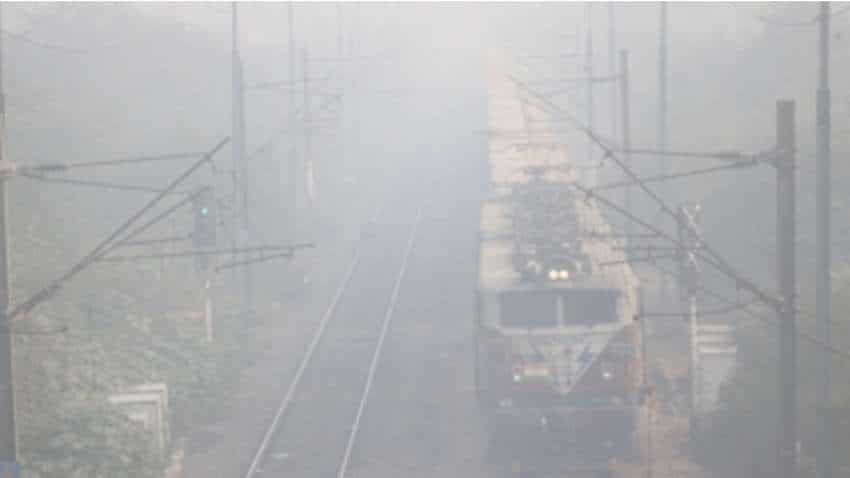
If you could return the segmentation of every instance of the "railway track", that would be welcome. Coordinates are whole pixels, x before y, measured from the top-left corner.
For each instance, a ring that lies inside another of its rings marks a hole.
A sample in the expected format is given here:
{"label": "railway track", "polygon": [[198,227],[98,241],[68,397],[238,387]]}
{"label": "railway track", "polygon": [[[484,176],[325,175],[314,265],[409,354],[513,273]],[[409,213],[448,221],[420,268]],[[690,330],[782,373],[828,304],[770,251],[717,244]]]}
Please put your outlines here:
{"label": "railway track", "polygon": [[[345,478],[369,401],[370,395],[409,260],[414,248],[422,211],[416,206],[413,214],[403,206],[395,206],[395,222],[388,221],[376,236],[361,244],[328,308],[322,317],[296,371],[263,435],[244,476],[248,478],[286,475],[304,477]],[[415,217],[409,227],[399,226],[398,218],[411,218]]]}

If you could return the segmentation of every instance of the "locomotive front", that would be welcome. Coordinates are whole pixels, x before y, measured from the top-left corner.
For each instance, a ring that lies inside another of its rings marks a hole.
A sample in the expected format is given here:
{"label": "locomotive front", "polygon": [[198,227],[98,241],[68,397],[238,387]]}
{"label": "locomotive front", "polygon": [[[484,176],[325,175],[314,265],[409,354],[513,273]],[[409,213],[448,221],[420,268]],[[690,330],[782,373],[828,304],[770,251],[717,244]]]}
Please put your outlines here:
{"label": "locomotive front", "polygon": [[[492,457],[521,459],[525,462],[591,466],[615,457],[626,458],[635,454],[635,426],[640,380],[639,334],[633,320],[635,309],[635,284],[628,271],[607,269],[598,265],[594,255],[613,250],[604,244],[590,244],[572,236],[577,251],[572,262],[559,256],[557,267],[539,256],[519,259],[514,234],[503,234],[513,228],[515,202],[497,200],[485,203],[482,209],[482,231],[477,330],[477,390],[488,428]],[[539,260],[543,272],[537,278],[515,265]]]}

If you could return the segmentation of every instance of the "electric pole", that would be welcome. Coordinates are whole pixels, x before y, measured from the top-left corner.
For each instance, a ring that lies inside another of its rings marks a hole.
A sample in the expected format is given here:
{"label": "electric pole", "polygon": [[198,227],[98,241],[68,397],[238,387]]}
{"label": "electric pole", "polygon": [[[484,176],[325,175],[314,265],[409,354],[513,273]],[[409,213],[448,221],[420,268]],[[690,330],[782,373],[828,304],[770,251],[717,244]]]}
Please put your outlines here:
{"label": "electric pole", "polygon": [[344,42],[343,13],[343,7],[341,3],[337,3],[337,52],[339,64],[340,78],[340,115],[339,130],[340,146],[341,150],[340,154],[341,168],[345,175],[350,174],[350,166],[348,158],[345,133],[346,129],[345,104],[347,99],[346,94],[346,83],[347,79],[346,70],[347,66],[345,61]]}
{"label": "electric pole", "polygon": [[296,40],[294,28],[294,4],[290,1],[288,5],[289,62],[288,74],[289,80],[288,128],[291,140],[290,157],[282,159],[290,167],[284,169],[286,177],[282,179],[282,187],[287,188],[288,199],[286,203],[289,210],[288,231],[289,239],[293,241],[297,238],[296,230],[298,199],[297,177],[299,176],[297,138],[295,133],[297,129],[296,108]]}
{"label": "electric pole", "polygon": [[[246,141],[244,101],[244,83],[243,68],[239,48],[238,13],[237,3],[231,3],[232,12],[232,136],[233,140],[232,153],[234,176],[235,209],[239,222],[237,229],[237,241],[238,247],[244,247],[248,241],[250,222],[248,211],[247,165],[245,161]],[[248,264],[243,270],[243,314],[251,314],[253,307],[253,268]]]}
{"label": "electric pole", "polygon": [[343,12],[341,3],[336,3],[337,17],[337,48],[339,60],[342,61],[343,57]]}
{"label": "electric pole", "polygon": [[304,146],[305,168],[308,201],[311,205],[315,197],[315,187],[314,168],[312,156],[312,139],[311,135],[312,119],[311,106],[309,68],[309,57],[308,48],[303,48],[303,108]]}
{"label": "electric pole", "polygon": [[609,1],[608,6],[608,66],[609,76],[613,79],[609,85],[609,99],[610,131],[610,135],[613,139],[617,137],[617,91],[616,70],[616,42],[615,19],[614,3]]}
{"label": "electric pole", "polygon": [[[9,252],[7,220],[8,205],[5,179],[0,179],[0,325],[4,331],[0,335],[0,382],[0,448],[0,462],[4,463],[4,468],[8,466],[15,467],[17,457],[13,369],[13,336],[8,313],[9,305]],[[3,67],[2,63],[3,57],[2,40],[0,37],[0,164],[5,164],[5,98],[3,90]],[[2,11],[0,11],[0,30],[2,27]]]}
{"label": "electric pole", "polygon": [[[588,3],[585,8],[586,10],[586,31],[585,54],[586,92],[586,104],[587,126],[590,130],[594,129],[593,117],[594,109],[593,84],[593,60],[592,37],[592,29],[591,25],[592,17],[592,4]],[[587,163],[592,165],[594,153],[594,143],[592,138],[587,138]],[[591,172],[590,177],[591,188],[595,186],[597,182],[595,173]]]}
{"label": "electric pole", "polygon": [[[665,151],[667,147],[667,2],[663,0],[660,4],[659,33],[658,64],[658,88],[657,133],[656,150]],[[668,158],[663,154],[658,157],[658,175],[669,175]],[[661,276],[660,292],[662,300],[667,296],[667,292],[671,287],[671,282],[667,276]],[[670,201],[669,193],[672,187],[663,185],[659,188],[662,196]]]}
{"label": "electric pole", "polygon": [[[620,50],[620,77],[621,99],[622,131],[623,158],[627,168],[631,170],[631,163],[630,122],[629,73],[628,54],[627,50]],[[624,205],[626,210],[629,215],[633,214],[632,205],[632,185],[624,187]],[[627,243],[632,234],[633,227],[631,219],[626,218],[624,226],[624,230]]]}
{"label": "electric pole", "polygon": [[832,455],[831,388],[831,290],[830,265],[831,232],[830,215],[831,191],[830,177],[831,161],[831,97],[829,83],[829,56],[830,10],[829,2],[820,2],[819,29],[819,83],[817,92],[816,119],[817,134],[816,151],[817,162],[816,181],[816,302],[817,336],[822,346],[820,352],[820,371],[817,389],[818,421],[816,464],[819,478],[832,478],[833,470]]}
{"label": "electric pole", "polygon": [[[660,151],[665,151],[667,146],[666,142],[667,140],[667,4],[664,0],[660,5],[659,41],[658,60],[658,85],[657,140],[656,149]],[[664,155],[660,155],[658,159],[659,170],[658,175],[665,175],[669,173],[668,168],[668,158]]]}
{"label": "electric pole", "polygon": [[655,400],[651,385],[648,371],[649,367],[649,355],[648,338],[645,315],[645,302],[643,288],[638,286],[639,301],[638,308],[640,320],[641,348],[641,361],[642,383],[643,387],[647,392],[645,396],[646,418],[646,478],[652,478],[654,474],[653,414]]}
{"label": "electric pole", "polygon": [[779,361],[780,406],[779,411],[779,448],[780,478],[796,478],[797,466],[797,402],[796,295],[795,226],[795,106],[793,101],[782,100],[777,102],[777,149],[779,154],[776,162],[777,174],[777,257],[778,287],[782,303],[776,308],[780,324]]}
{"label": "electric pole", "polygon": [[687,319],[690,349],[689,360],[689,432],[692,444],[697,428],[701,393],[699,377],[699,346],[698,339],[699,333],[698,312],[699,266],[697,259],[697,252],[700,246],[699,239],[701,234],[699,229],[700,219],[700,208],[697,204],[692,207],[681,205],[677,211],[678,217],[679,260],[680,294],[680,307],[683,314]]}
{"label": "electric pole", "polygon": [[[374,181],[377,173],[377,165],[374,160],[369,163],[370,170],[360,162],[361,139],[360,110],[360,76],[362,72],[361,64],[351,61],[351,69],[347,71],[351,78],[349,94],[350,101],[348,110],[350,118],[350,152],[349,156],[353,161],[356,168],[364,173],[358,178],[360,184],[368,184],[362,175],[369,175]],[[348,57],[354,60],[361,52],[360,37],[360,2],[353,3],[349,24],[349,32],[350,38],[348,52]]]}

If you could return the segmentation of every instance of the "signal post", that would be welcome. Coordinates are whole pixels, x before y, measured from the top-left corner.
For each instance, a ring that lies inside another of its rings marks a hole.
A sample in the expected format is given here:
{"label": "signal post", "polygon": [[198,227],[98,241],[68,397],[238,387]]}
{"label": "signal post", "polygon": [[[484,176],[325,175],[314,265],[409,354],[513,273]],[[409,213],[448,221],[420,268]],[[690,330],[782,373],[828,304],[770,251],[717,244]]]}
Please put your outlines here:
{"label": "signal post", "polygon": [[[194,227],[192,238],[193,246],[197,249],[206,249],[215,247],[216,243],[217,209],[213,189],[209,186],[202,186],[197,189],[193,198],[193,205]],[[205,337],[208,342],[213,342],[213,307],[211,291],[212,271],[209,256],[205,255],[196,256],[196,271],[201,279],[204,304]]]}

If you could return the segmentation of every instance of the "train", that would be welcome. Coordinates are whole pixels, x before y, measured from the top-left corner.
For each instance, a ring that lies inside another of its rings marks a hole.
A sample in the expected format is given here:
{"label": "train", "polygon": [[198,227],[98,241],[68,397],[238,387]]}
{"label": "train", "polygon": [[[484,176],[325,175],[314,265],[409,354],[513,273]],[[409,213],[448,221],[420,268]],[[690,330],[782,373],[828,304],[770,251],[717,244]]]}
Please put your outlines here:
{"label": "train", "polygon": [[640,459],[639,413],[647,394],[643,365],[641,327],[638,318],[640,284],[625,255],[622,238],[617,236],[596,205],[574,187],[583,178],[556,132],[543,126],[553,113],[531,99],[512,78],[504,54],[491,59],[488,86],[489,157],[490,193],[481,203],[478,248],[478,279],[475,304],[475,388],[487,436],[488,457],[513,473],[585,470],[608,476],[612,461]]}

